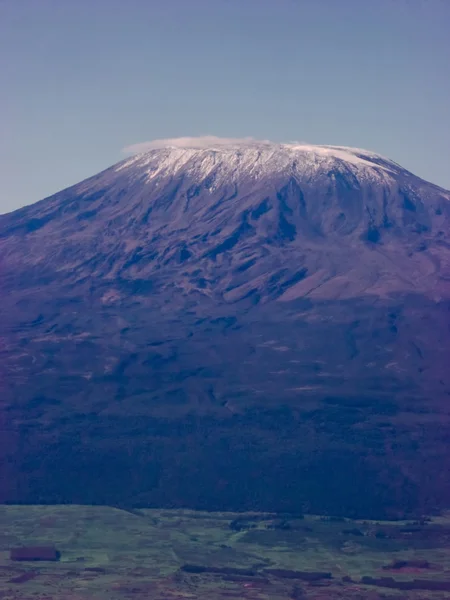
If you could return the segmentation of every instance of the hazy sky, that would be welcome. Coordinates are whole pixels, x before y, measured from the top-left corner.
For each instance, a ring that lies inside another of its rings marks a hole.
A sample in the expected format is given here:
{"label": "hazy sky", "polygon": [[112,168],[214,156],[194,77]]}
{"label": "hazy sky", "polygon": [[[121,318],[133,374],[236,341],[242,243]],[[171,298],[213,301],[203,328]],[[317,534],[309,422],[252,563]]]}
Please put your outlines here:
{"label": "hazy sky", "polygon": [[31,203],[77,182],[124,158],[123,147],[157,138],[209,135],[356,146],[379,152],[433,182],[450,189],[450,0],[0,0],[0,213]]}

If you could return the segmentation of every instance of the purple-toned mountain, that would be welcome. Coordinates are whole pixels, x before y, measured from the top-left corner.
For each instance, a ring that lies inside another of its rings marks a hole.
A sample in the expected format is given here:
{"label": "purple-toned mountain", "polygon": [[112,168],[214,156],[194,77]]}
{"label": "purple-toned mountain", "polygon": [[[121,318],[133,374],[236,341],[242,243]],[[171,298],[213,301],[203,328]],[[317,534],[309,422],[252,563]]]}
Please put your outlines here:
{"label": "purple-toned mountain", "polygon": [[5,454],[2,499],[9,502],[80,502],[270,510],[306,509],[321,512],[385,516],[450,507],[450,482],[446,474],[450,380],[448,357],[450,290],[450,193],[418,178],[395,163],[368,151],[340,147],[248,142],[199,148],[166,147],[133,157],[85,181],[33,205],[0,217],[0,314],[3,441],[0,450]]}

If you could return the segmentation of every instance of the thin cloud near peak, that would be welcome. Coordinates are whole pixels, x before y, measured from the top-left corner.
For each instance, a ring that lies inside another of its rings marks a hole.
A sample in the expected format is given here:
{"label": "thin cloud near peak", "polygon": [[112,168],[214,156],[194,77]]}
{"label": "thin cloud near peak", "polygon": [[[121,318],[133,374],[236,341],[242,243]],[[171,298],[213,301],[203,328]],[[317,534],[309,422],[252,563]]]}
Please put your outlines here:
{"label": "thin cloud near peak", "polygon": [[268,140],[259,141],[251,137],[239,138],[225,138],[209,135],[194,137],[186,137],[159,139],[133,144],[123,148],[122,152],[126,154],[137,154],[146,152],[151,150],[169,147],[186,148],[207,148],[213,146],[218,146],[237,145],[241,144],[246,145],[256,143],[269,143]]}

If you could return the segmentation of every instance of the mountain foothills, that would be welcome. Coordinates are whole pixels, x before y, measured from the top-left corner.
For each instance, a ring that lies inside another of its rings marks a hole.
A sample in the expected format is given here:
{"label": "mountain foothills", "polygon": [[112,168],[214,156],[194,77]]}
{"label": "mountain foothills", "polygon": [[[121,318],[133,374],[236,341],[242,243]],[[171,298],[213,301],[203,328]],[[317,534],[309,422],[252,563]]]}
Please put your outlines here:
{"label": "mountain foothills", "polygon": [[1,450],[0,501],[11,503],[100,503],[131,507],[156,506],[228,510],[302,511],[370,518],[413,516],[450,508],[450,483],[447,454],[450,435],[450,373],[448,366],[450,286],[450,193],[413,175],[397,164],[369,151],[339,147],[247,142],[203,147],[162,147],[128,159],[95,176],[38,203],[0,217]]}

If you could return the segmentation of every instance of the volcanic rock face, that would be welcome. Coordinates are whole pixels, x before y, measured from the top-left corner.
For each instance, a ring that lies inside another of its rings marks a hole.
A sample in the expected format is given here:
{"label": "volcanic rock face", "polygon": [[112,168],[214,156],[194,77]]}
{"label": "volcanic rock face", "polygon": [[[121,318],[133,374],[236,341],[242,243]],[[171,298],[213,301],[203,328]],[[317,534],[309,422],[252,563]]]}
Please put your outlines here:
{"label": "volcanic rock face", "polygon": [[450,379],[448,364],[450,276],[450,193],[420,179],[390,161],[367,151],[345,148],[251,143],[207,148],[162,148],[130,159],[34,205],[0,217],[0,311],[2,404],[0,453],[4,454],[1,499],[10,502],[85,502],[113,504],[183,506],[214,509],[305,510],[379,517],[433,510],[450,506],[450,486],[446,464]]}

